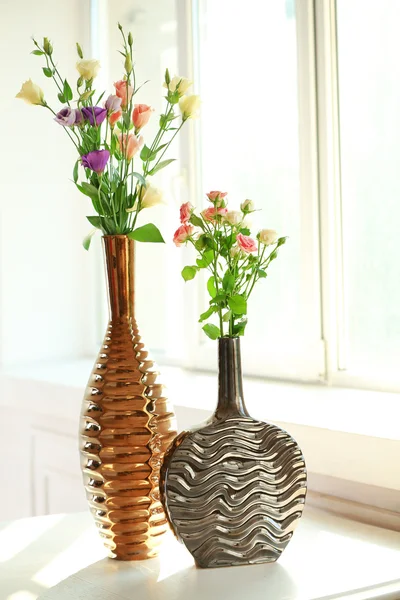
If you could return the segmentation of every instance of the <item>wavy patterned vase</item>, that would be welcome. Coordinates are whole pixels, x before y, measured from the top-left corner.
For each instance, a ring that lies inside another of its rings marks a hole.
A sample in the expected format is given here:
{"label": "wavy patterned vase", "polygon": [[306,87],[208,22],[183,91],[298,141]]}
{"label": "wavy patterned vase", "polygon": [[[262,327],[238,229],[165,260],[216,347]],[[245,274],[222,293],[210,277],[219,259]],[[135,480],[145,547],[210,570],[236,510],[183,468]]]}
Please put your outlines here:
{"label": "wavy patterned vase", "polygon": [[141,340],[134,316],[134,242],[123,235],[103,236],[109,299],[110,317],[105,338],[88,383],[82,407],[80,434],[81,459],[84,481],[90,508],[97,526],[111,557],[124,560],[136,560],[154,557],[168,525],[160,500],[159,489],[160,466],[165,451],[175,436],[175,418],[163,393],[163,386],[157,382],[158,375]]}
{"label": "wavy patterned vase", "polygon": [[302,514],[306,493],[306,467],[300,448],[289,434],[278,427],[250,418],[243,401],[239,338],[220,338],[219,343],[219,395],[217,409],[211,418],[202,425],[179,435],[165,456],[161,474],[161,494],[168,518],[176,536],[182,541],[193,556],[197,565],[203,568],[241,565],[276,561],[292,537],[293,531]]}

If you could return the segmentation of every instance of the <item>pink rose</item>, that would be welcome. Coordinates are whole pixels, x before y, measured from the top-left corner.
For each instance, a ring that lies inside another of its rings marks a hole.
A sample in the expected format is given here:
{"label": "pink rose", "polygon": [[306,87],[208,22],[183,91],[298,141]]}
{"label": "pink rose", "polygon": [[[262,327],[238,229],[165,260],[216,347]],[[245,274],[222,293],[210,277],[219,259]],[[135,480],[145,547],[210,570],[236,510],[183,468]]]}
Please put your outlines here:
{"label": "pink rose", "polygon": [[215,201],[220,200],[221,200],[226,197],[228,193],[227,192],[215,191],[211,191],[207,194],[206,194],[209,200],[214,203]]}
{"label": "pink rose", "polygon": [[239,246],[244,252],[249,253],[256,251],[257,251],[257,247],[256,243],[251,237],[243,235],[244,234],[239,233],[237,236],[237,242]]}
{"label": "pink rose", "polygon": [[118,137],[120,150],[129,162],[133,157],[142,147],[144,142],[143,137],[137,137],[136,135],[132,134],[121,133]]}
{"label": "pink rose", "polygon": [[173,237],[173,241],[177,247],[181,246],[182,244],[186,242],[189,237],[193,235],[194,231],[194,227],[188,224],[183,224],[178,228]]}
{"label": "pink rose", "polygon": [[145,104],[136,104],[132,114],[132,121],[135,127],[136,132],[137,131],[144,127],[148,122],[154,109],[149,106]]}
{"label": "pink rose", "polygon": [[180,208],[180,220],[182,224],[186,224],[189,220],[190,219],[193,208],[193,207],[190,202],[185,202],[187,203],[182,204]]}
{"label": "pink rose", "polygon": [[201,213],[204,219],[204,220],[209,221],[215,223],[217,215],[224,216],[228,213],[228,209],[223,207],[218,208],[214,206],[213,206],[206,209]]}
{"label": "pink rose", "polygon": [[114,127],[116,122],[120,119],[122,115],[122,111],[120,110],[116,112],[114,112],[107,118],[111,127]]}
{"label": "pink rose", "polygon": [[121,104],[122,108],[126,108],[131,100],[133,93],[133,87],[127,84],[127,81],[123,80],[118,81],[114,83],[117,97],[121,98]]}

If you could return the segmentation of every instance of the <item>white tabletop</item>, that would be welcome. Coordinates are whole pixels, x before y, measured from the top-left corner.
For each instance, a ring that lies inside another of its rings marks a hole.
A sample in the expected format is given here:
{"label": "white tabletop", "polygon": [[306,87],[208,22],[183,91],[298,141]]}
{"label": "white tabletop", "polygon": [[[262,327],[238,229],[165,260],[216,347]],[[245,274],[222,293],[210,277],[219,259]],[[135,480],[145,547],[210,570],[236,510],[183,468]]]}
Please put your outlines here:
{"label": "white tabletop", "polygon": [[332,600],[338,598],[365,600],[380,598],[400,600],[400,534],[361,524],[307,508],[293,538],[278,563],[244,567],[203,570],[196,568],[189,553],[170,536],[166,541],[159,558],[140,562],[120,562],[105,558],[105,552],[89,514],[58,515],[25,519],[0,526],[0,600],[129,600],[277,600]]}

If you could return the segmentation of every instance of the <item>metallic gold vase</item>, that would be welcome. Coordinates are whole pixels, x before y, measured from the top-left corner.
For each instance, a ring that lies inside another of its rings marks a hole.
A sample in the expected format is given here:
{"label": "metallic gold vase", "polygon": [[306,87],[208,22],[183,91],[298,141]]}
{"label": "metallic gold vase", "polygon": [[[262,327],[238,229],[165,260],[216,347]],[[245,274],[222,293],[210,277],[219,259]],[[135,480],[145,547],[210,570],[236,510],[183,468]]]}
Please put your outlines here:
{"label": "metallic gold vase", "polygon": [[175,533],[191,553],[199,567],[217,567],[241,565],[276,561],[290,540],[303,510],[306,492],[306,467],[301,451],[291,436],[279,427],[250,418],[243,399],[240,357],[240,340],[236,338],[221,338],[219,342],[219,396],[217,408],[213,416],[202,425],[180,435],[165,455],[160,484],[161,494],[168,518]]}
{"label": "metallic gold vase", "polygon": [[103,237],[109,298],[110,317],[104,342],[90,377],[83,402],[80,433],[81,459],[84,481],[90,508],[97,526],[111,557],[124,560],[139,560],[156,556],[158,547],[167,528],[167,521],[160,501],[159,490],[160,467],[164,453],[176,434],[175,418],[164,395],[163,386],[157,382],[157,374],[142,342],[134,317],[134,242],[123,235]]}

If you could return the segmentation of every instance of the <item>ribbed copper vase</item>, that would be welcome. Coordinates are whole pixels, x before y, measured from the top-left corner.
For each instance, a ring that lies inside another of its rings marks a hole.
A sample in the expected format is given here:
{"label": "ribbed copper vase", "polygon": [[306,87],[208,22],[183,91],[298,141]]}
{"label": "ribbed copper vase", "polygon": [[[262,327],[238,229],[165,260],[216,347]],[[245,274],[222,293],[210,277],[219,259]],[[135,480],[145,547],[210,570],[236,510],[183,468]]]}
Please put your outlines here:
{"label": "ribbed copper vase", "polygon": [[89,505],[97,526],[111,557],[124,560],[139,560],[156,556],[164,533],[167,529],[167,521],[160,501],[159,488],[160,468],[164,453],[176,434],[175,418],[164,395],[163,385],[158,382],[158,374],[142,342],[134,316],[134,242],[123,235],[103,236],[110,312],[110,317],[104,341],[88,383],[82,407],[80,435],[81,463]]}

